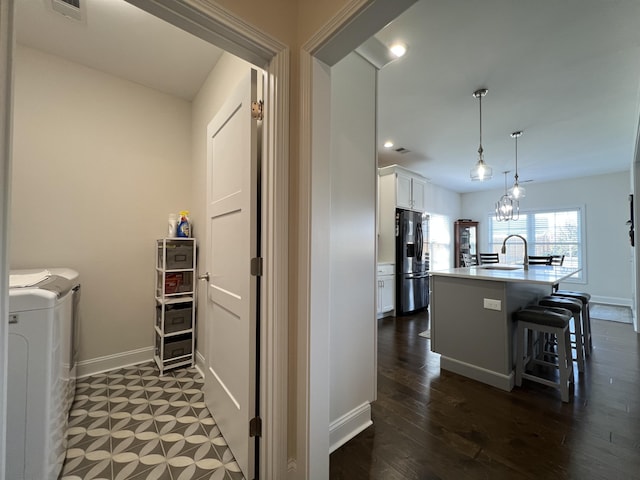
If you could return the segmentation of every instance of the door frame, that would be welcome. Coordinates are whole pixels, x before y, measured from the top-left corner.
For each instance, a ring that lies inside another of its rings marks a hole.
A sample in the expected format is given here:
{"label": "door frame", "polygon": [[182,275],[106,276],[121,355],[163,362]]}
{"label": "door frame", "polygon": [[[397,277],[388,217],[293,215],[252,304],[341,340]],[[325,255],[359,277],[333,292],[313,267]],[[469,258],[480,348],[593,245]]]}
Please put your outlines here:
{"label": "door frame", "polygon": [[[13,81],[14,24],[14,0],[0,0],[0,465],[6,465],[6,405],[8,330],[8,324],[5,320],[9,314],[8,296],[9,254],[9,228],[10,222],[11,176]],[[0,480],[4,480],[5,475],[4,468],[0,468]]]}
{"label": "door frame", "polygon": [[[127,0],[128,2],[253,64],[264,69],[263,97],[265,106],[265,115],[263,121],[263,168],[262,205],[269,213],[263,223],[263,293],[260,307],[262,320],[261,361],[261,384],[262,448],[258,467],[262,478],[285,478],[287,470],[287,397],[288,321],[288,281],[289,109],[289,50],[286,45],[253,27],[216,4],[199,0],[191,0],[187,4],[180,0]],[[0,73],[0,146],[0,272],[0,319],[8,318],[9,228],[10,224],[12,112],[13,88],[13,56],[15,41],[14,16],[15,0],[0,0]],[[7,343],[9,334],[6,322],[0,320],[0,465],[5,465],[6,425]],[[0,469],[0,480],[4,480],[4,469]]]}

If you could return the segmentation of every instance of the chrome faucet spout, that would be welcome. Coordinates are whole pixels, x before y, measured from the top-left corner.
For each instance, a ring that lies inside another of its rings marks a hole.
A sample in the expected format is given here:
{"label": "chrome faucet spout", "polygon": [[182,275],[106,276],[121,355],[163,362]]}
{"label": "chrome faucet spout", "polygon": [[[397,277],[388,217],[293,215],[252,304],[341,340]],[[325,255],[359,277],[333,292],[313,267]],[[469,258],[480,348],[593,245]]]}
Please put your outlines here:
{"label": "chrome faucet spout", "polygon": [[526,239],[520,235],[516,234],[511,234],[506,237],[503,242],[501,250],[501,253],[504,254],[506,253],[506,243],[509,238],[513,237],[517,237],[521,239],[524,243],[524,260],[523,262],[524,266],[524,270],[528,270],[529,268],[528,253],[528,248]]}

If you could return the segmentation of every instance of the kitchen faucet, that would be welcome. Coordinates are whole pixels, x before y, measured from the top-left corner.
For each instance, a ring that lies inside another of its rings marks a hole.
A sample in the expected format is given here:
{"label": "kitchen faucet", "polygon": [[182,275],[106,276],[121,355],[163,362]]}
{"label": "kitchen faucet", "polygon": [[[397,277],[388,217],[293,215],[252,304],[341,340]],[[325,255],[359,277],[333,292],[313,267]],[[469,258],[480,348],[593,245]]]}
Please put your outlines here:
{"label": "kitchen faucet", "polygon": [[506,243],[509,238],[513,237],[517,237],[521,239],[524,243],[524,270],[529,270],[528,251],[527,242],[525,238],[520,235],[516,234],[512,234],[507,236],[504,240],[502,245],[501,252],[502,254],[506,254]]}

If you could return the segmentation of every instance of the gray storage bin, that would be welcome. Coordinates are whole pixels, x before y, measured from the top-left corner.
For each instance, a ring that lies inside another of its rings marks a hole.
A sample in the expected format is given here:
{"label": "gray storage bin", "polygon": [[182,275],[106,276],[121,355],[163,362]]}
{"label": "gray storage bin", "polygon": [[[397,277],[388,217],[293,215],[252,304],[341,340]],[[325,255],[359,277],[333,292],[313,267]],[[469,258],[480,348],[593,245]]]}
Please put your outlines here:
{"label": "gray storage bin", "polygon": [[[191,328],[192,318],[192,305],[190,301],[189,303],[174,304],[170,305],[165,305],[164,332],[166,334],[174,333],[183,330],[187,330]],[[156,324],[160,329],[162,325],[162,306],[158,306],[157,310]]]}
{"label": "gray storage bin", "polygon": [[165,341],[164,350],[164,355],[163,360],[167,360],[173,358],[192,354],[192,340],[190,334],[188,339],[181,336],[177,340],[173,341]]}
{"label": "gray storage bin", "polygon": [[193,242],[167,242],[166,247],[166,270],[177,269],[188,269],[193,268]]}

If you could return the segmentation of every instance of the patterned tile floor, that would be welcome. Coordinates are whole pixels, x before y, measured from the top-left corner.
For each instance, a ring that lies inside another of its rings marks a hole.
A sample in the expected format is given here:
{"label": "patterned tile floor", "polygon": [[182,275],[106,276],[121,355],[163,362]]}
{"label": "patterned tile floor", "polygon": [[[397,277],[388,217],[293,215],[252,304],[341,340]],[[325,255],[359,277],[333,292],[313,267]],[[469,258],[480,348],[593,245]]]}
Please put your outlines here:
{"label": "patterned tile floor", "polygon": [[75,400],[70,413],[68,435],[68,449],[60,480],[239,480],[244,478],[224,439],[204,403],[202,389],[203,379],[194,368],[173,370],[161,377],[154,363],[150,362],[80,379],[77,384]]}

